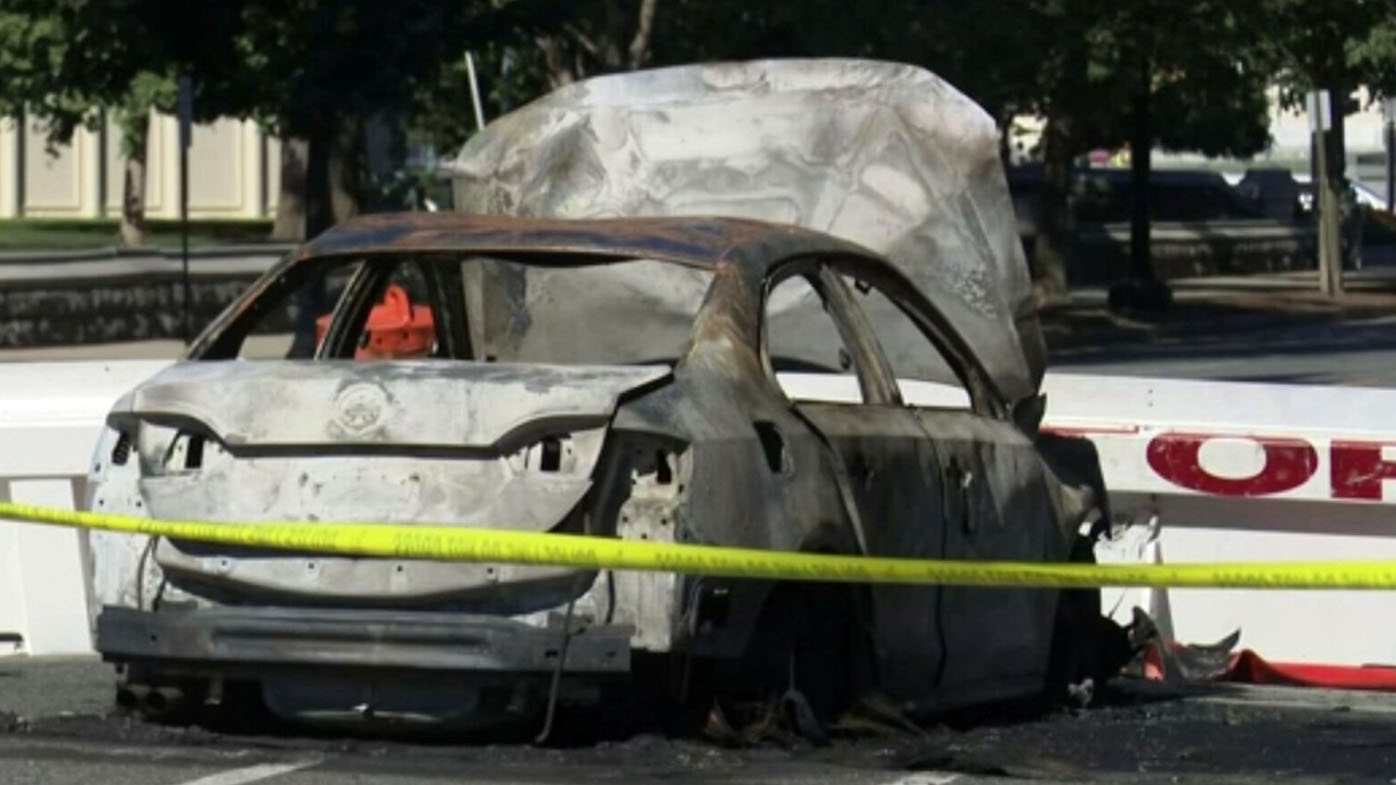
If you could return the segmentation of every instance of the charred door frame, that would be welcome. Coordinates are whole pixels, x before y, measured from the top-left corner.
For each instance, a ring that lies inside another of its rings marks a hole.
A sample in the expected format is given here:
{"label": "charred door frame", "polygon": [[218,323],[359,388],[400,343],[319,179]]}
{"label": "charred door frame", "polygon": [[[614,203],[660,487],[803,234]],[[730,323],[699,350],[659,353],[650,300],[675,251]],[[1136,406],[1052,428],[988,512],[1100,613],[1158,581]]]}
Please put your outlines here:
{"label": "charred door frame", "polygon": [[[765,373],[777,389],[765,317],[771,291],[788,276],[803,275],[811,282],[852,358],[863,400],[857,404],[797,403],[778,393],[821,438],[839,466],[845,501],[866,551],[879,555],[943,558],[963,555],[977,522],[1002,521],[1008,510],[992,489],[1012,487],[1021,478],[1025,500],[1044,488],[1039,474],[991,478],[984,475],[993,469],[983,452],[998,449],[996,444],[942,444],[944,438],[962,442],[967,434],[937,436],[927,425],[926,409],[906,405],[875,329],[837,272],[868,282],[918,325],[931,351],[938,351],[969,391],[974,410],[958,415],[985,423],[987,428],[971,427],[967,438],[1004,428],[1027,437],[1007,415],[1011,407],[995,395],[957,334],[939,324],[934,311],[906,291],[897,292],[896,281],[880,274],[877,265],[839,258],[803,258],[780,265],[762,283],[760,305],[760,355]],[[1039,606],[1035,599],[988,590],[954,592],[942,587],[868,587],[870,632],[879,687],[913,711],[932,711],[984,689],[977,679],[1005,667],[1013,689],[1031,689],[1042,632],[1051,629],[1051,603],[1025,619],[1017,615]],[[997,647],[989,635],[976,655],[974,634],[998,609],[1020,619],[1024,628],[1009,634]],[[982,673],[968,660],[982,655],[989,658]],[[1024,547],[1031,547],[1043,533],[1025,532]],[[1051,502],[1043,493],[1040,506],[1050,516]],[[864,439],[858,419],[870,429]],[[1037,517],[1029,515],[1023,525],[1034,525]],[[907,636],[908,626],[925,632]],[[989,616],[969,619],[978,611]]]}
{"label": "charred door frame", "polygon": [[[782,265],[762,283],[759,311],[762,320],[760,352],[764,372],[783,402],[818,436],[836,468],[842,499],[850,519],[856,523],[861,548],[873,555],[940,558],[944,556],[944,501],[938,449],[919,422],[914,411],[904,405],[891,367],[866,317],[835,270],[841,266],[858,270],[862,265],[838,265],[830,258],[801,258]],[[771,292],[785,279],[800,274],[810,282],[852,359],[863,399],[856,403],[794,402],[779,388],[771,358],[766,310]],[[898,700],[915,699],[921,689],[935,689],[948,654],[941,617],[942,587],[870,586],[862,588],[860,627],[869,645],[868,656],[876,685]],[[909,627],[920,633],[907,635]]]}

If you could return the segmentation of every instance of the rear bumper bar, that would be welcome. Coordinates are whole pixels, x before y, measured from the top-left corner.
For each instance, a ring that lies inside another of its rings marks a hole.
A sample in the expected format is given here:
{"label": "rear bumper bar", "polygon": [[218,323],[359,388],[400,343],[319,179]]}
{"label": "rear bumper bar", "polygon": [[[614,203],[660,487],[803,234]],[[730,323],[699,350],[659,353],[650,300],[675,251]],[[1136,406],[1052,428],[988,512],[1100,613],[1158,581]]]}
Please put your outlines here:
{"label": "rear bumper bar", "polygon": [[[97,619],[96,647],[106,660],[120,662],[159,662],[190,667],[281,665],[427,669],[447,671],[522,672],[553,672],[563,651],[564,630],[559,616],[544,629],[503,617],[440,612],[262,607],[220,607],[150,612],[106,605]],[[574,623],[565,651],[564,673],[628,673],[631,629],[623,625],[587,626]]]}

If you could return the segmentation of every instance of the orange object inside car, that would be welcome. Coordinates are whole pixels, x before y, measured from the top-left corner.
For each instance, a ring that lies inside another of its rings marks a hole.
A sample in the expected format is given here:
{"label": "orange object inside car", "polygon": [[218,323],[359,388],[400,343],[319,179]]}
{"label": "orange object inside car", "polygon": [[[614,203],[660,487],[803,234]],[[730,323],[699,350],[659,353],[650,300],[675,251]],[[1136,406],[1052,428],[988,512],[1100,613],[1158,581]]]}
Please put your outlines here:
{"label": "orange object inside car", "polygon": [[[435,330],[431,310],[428,306],[412,304],[406,290],[396,284],[390,284],[384,292],[382,300],[373,306],[364,327],[363,335],[355,352],[355,360],[386,359],[425,356],[430,353],[435,342]],[[331,315],[326,313],[316,320],[316,345],[322,341],[327,330]]]}

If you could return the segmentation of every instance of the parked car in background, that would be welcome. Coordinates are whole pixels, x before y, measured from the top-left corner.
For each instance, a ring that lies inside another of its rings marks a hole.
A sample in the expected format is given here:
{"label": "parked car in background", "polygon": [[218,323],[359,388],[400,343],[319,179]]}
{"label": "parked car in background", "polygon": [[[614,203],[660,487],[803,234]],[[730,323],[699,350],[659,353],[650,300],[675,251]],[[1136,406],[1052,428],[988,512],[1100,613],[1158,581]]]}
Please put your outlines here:
{"label": "parked car in background", "polygon": [[[1246,197],[1279,214],[1292,214],[1295,220],[1312,224],[1315,212],[1315,200],[1312,179],[1308,173],[1294,173],[1287,169],[1251,169],[1238,181],[1237,190]],[[1348,180],[1346,189],[1340,194],[1341,245],[1345,267],[1361,268],[1364,226],[1372,210],[1385,211],[1386,201],[1368,186],[1356,181]]]}
{"label": "parked car in background", "polygon": [[1306,187],[1299,182],[1287,168],[1251,168],[1243,174],[1225,175],[1240,197],[1253,205],[1265,216],[1279,220],[1293,221],[1301,219],[1308,207],[1305,201]]}
{"label": "parked car in background", "polygon": [[[1268,204],[1230,185],[1220,173],[1211,171],[1156,169],[1150,175],[1151,248],[1155,270],[1164,278],[1221,273],[1303,268],[1312,265],[1313,231],[1309,222],[1300,220],[1295,210],[1287,210],[1283,201]],[[1076,283],[1107,284],[1122,278],[1128,265],[1133,185],[1130,170],[1121,168],[1090,167],[1075,169],[1068,205],[1073,223],[1068,249],[1068,275]],[[1008,177],[1023,243],[1030,248],[1036,233],[1035,220],[1041,176],[1040,164],[1011,169]]]}
{"label": "parked car in background", "polygon": [[[1387,210],[1387,201],[1385,197],[1369,186],[1358,181],[1348,180],[1348,187],[1352,193],[1352,198],[1357,204],[1367,208],[1383,211]],[[1300,190],[1300,201],[1305,211],[1312,211],[1314,207],[1314,193],[1311,175],[1300,172],[1292,175]]]}

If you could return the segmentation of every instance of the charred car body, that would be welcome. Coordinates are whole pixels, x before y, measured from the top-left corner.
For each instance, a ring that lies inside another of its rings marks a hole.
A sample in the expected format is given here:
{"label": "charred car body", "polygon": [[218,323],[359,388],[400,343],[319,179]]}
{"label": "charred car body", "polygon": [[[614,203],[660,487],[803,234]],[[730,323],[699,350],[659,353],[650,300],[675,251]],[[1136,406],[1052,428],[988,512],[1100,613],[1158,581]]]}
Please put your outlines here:
{"label": "charred car body", "polygon": [[[197,339],[186,359],[137,388],[114,407],[90,477],[90,507],[164,517],[238,520],[383,520],[426,526],[456,524],[788,550],[945,558],[1067,560],[1101,497],[1093,456],[1037,431],[1035,322],[1003,305],[1006,287],[949,288],[904,249],[890,261],[858,243],[796,226],[720,217],[584,219],[432,214],[360,217],[317,238],[266,275]],[[1093,648],[1091,602],[1066,602],[1054,591],[939,587],[824,587],[501,564],[459,564],[240,550],[194,543],[93,534],[97,648],[141,691],[177,686],[195,695],[233,680],[257,684],[275,713],[307,720],[418,720],[468,725],[533,715],[554,700],[594,700],[597,685],[642,669],[670,696],[794,693],[821,715],[847,704],[855,690],[878,689],[913,714],[1037,692],[1051,677],[1079,676],[1075,655]],[[419,358],[353,360],[373,338],[374,309],[388,292],[430,312],[431,336]],[[334,294],[312,356],[287,358],[286,347],[260,345],[259,329],[307,291]],[[977,244],[979,253],[1016,249],[1010,212],[1001,239]],[[982,189],[995,209],[1010,210],[1001,175]],[[929,382],[947,405],[909,406]],[[991,264],[958,261],[984,284]],[[977,224],[994,216],[960,210]]]}

